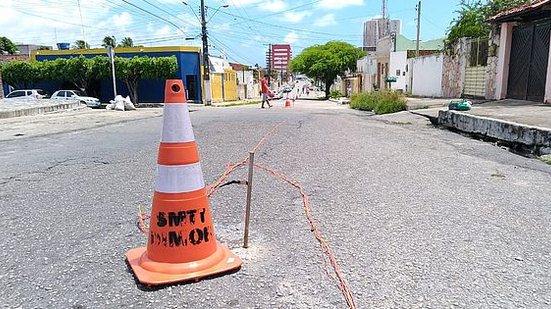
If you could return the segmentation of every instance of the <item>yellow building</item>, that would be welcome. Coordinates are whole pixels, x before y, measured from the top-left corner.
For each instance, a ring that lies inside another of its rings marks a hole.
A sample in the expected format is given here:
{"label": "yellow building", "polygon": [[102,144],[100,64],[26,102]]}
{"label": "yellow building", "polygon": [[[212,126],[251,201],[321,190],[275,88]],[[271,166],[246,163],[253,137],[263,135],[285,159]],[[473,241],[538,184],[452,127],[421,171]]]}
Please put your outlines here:
{"label": "yellow building", "polygon": [[230,68],[228,68],[229,64],[225,60],[218,58],[210,57],[211,65],[212,68],[210,76],[211,82],[211,91],[212,95],[211,98],[213,103],[216,103],[228,101],[234,101],[238,100],[237,77],[237,72]]}

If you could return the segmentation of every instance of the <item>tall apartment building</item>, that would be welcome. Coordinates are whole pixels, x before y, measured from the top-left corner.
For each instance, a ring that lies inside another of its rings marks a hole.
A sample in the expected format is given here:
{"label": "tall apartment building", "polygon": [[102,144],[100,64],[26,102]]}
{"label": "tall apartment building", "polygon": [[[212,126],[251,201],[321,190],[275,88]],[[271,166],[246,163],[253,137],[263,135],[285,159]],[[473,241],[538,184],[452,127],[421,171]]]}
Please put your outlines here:
{"label": "tall apartment building", "polygon": [[[398,35],[401,34],[401,20],[390,20],[381,18],[377,18],[365,22],[363,30],[363,51],[375,51],[378,40],[394,32]],[[385,33],[385,22],[388,22],[388,33]]]}
{"label": "tall apartment building", "polygon": [[288,66],[292,56],[291,47],[289,44],[271,44],[271,49],[267,54],[267,59],[269,66],[273,70],[280,72],[287,73],[288,71]]}

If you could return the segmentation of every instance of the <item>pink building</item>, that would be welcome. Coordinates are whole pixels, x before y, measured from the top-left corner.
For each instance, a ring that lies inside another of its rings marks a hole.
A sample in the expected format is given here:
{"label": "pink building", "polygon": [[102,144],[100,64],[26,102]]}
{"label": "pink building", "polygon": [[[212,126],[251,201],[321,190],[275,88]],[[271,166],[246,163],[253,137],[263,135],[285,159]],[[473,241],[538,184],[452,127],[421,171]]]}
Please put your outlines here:
{"label": "pink building", "polygon": [[272,69],[281,73],[288,73],[288,66],[292,56],[291,47],[289,44],[271,44],[270,61],[270,66]]}

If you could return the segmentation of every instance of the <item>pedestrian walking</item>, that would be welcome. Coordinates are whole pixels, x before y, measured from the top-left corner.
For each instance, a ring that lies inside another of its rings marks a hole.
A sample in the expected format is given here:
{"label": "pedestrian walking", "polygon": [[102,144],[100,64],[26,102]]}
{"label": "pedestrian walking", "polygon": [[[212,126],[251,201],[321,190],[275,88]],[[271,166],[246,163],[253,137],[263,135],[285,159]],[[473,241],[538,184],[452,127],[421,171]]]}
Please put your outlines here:
{"label": "pedestrian walking", "polygon": [[261,108],[264,108],[264,104],[267,103],[268,107],[270,107],[271,109],[272,106],[269,101],[269,96],[270,92],[268,84],[268,75],[265,75],[263,79],[261,81],[261,85],[262,99]]}

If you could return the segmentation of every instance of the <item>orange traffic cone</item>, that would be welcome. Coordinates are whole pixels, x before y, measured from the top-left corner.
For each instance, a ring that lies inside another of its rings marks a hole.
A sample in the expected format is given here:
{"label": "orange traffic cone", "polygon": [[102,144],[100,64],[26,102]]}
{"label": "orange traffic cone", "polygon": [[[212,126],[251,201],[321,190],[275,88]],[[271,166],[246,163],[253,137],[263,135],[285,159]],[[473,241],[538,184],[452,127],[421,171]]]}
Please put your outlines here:
{"label": "orange traffic cone", "polygon": [[285,106],[286,108],[290,108],[291,106],[291,100],[287,99],[285,102]]}
{"label": "orange traffic cone", "polygon": [[139,282],[148,285],[159,285],[201,278],[239,268],[243,262],[227,248],[216,240],[199,157],[184,93],[184,88],[181,80],[167,80],[165,88],[165,101],[161,142],[159,147],[157,176],[147,246],[130,250],[126,255],[128,261]]}

